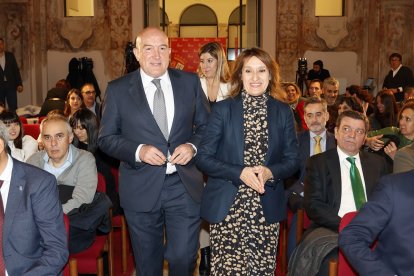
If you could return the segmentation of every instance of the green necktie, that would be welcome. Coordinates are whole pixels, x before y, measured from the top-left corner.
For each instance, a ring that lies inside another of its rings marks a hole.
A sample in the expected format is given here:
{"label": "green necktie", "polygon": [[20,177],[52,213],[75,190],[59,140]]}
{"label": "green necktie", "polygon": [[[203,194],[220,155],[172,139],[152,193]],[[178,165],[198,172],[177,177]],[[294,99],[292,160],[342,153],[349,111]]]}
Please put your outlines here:
{"label": "green necktie", "polygon": [[358,211],[366,201],[363,185],[359,171],[355,163],[355,158],[353,157],[349,157],[345,158],[351,163],[350,172],[350,176],[353,193],[356,207]]}

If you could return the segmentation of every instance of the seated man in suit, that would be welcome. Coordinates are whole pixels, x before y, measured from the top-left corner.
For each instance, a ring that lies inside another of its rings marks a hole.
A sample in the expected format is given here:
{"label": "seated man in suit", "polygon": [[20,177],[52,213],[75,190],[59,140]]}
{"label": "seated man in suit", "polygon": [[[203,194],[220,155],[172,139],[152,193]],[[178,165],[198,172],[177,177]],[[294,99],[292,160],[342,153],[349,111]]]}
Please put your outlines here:
{"label": "seated man in suit", "polygon": [[[361,275],[414,275],[414,253],[413,249],[414,243],[412,236],[414,227],[414,213],[413,208],[414,188],[413,184],[414,176],[414,170],[404,173],[388,175],[382,178],[370,199],[346,228],[341,233],[339,239],[339,244],[344,253],[354,269]],[[376,239],[378,243],[373,251],[370,247]]]}
{"label": "seated man in suit", "polygon": [[[73,137],[72,129],[64,115],[54,114],[46,117],[42,122],[41,133],[42,139],[45,149],[34,154],[26,162],[43,169],[54,175],[57,179],[60,199],[65,214],[69,213],[76,208],[78,208],[85,203],[87,204],[93,201],[97,186],[97,170],[94,156],[88,151],[78,149],[71,144]],[[89,234],[87,238],[74,235],[71,230],[70,252],[78,252],[88,247],[93,241],[94,233]],[[79,242],[73,242],[74,240],[79,241],[82,239],[84,243]]]}
{"label": "seated man in suit", "polygon": [[[291,210],[296,213],[297,209],[302,208],[304,189],[303,182],[305,174],[305,170],[306,162],[310,156],[317,154],[336,147],[336,144],[334,135],[326,131],[325,126],[329,118],[329,114],[327,110],[327,104],[325,100],[316,97],[312,97],[305,102],[304,109],[304,118],[309,130],[304,131],[298,134],[300,163],[300,168],[296,176],[290,179],[290,182],[294,181],[293,185],[287,187],[288,199],[288,203]],[[296,244],[296,236],[295,236],[297,216],[295,214],[292,219],[289,232],[288,251],[288,256],[290,256]]]}
{"label": "seated man in suit", "polygon": [[7,152],[8,136],[8,128],[0,121],[0,185],[1,189],[0,206],[0,275],[58,275],[67,261],[68,256],[67,243],[67,236],[64,224],[62,208],[59,202],[56,180],[51,174],[12,158]]}
{"label": "seated man in suit", "polygon": [[[378,179],[386,173],[386,164],[384,159],[376,154],[360,151],[365,140],[369,122],[364,114],[354,111],[344,111],[339,115],[335,129],[335,137],[337,141],[337,148],[326,151],[309,158],[306,170],[304,204],[307,215],[312,220],[312,224],[301,244],[296,249],[289,265],[295,271],[304,272],[308,275],[319,273],[318,275],[327,275],[329,259],[337,257],[337,235],[340,221],[342,216],[349,212],[358,210],[370,196],[373,189]],[[311,259],[306,259],[306,255],[311,251],[315,253]]]}

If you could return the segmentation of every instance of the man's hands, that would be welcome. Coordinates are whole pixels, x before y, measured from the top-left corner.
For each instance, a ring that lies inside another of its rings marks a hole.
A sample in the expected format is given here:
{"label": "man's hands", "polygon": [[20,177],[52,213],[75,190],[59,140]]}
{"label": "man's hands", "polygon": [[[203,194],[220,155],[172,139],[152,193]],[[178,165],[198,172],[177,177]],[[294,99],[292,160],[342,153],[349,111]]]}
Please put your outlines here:
{"label": "man's hands", "polygon": [[259,193],[262,194],[265,192],[264,186],[267,181],[273,177],[272,173],[269,168],[268,168],[264,166],[257,166],[253,167],[245,167],[242,172],[240,176],[240,178],[245,184]]}
{"label": "man's hands", "polygon": [[155,147],[151,145],[143,145],[140,150],[139,153],[139,157],[141,161],[150,164],[150,165],[159,166],[163,165],[167,160],[167,159],[162,152]]}
{"label": "man's hands", "polygon": [[175,148],[174,153],[170,156],[169,160],[172,165],[185,165],[193,158],[195,151],[194,153],[194,148],[189,144],[182,144]]}
{"label": "man's hands", "polygon": [[[139,155],[140,160],[151,165],[158,166],[162,166],[167,162],[167,158],[165,156],[160,150],[155,147],[151,145],[143,145],[140,150]],[[174,152],[170,157],[168,161],[173,165],[185,165],[193,158],[194,154],[194,150],[191,144],[182,144],[175,148]]]}

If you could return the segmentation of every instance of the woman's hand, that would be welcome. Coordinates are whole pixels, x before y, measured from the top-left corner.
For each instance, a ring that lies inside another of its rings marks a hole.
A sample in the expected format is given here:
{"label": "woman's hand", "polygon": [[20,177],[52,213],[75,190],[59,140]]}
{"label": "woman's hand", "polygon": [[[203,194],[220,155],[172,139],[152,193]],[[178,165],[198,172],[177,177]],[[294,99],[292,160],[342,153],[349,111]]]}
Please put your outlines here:
{"label": "woman's hand", "polygon": [[247,186],[253,189],[259,193],[262,194],[264,193],[264,185],[263,181],[260,180],[258,175],[255,171],[255,168],[251,167],[245,167],[242,171],[240,178]]}
{"label": "woman's hand", "polygon": [[391,141],[384,149],[384,151],[393,161],[395,156],[395,155],[398,149],[395,143]]}
{"label": "woman's hand", "polygon": [[256,166],[254,167],[253,168],[254,172],[256,173],[259,179],[263,185],[264,186],[267,181],[273,178],[273,175],[269,168],[268,168],[264,166]]}
{"label": "woman's hand", "polygon": [[379,139],[383,137],[382,133],[381,135],[374,136],[372,137],[366,138],[365,145],[369,147],[370,148],[375,151],[379,151],[380,149],[384,147],[384,141],[380,140],[382,139]]}

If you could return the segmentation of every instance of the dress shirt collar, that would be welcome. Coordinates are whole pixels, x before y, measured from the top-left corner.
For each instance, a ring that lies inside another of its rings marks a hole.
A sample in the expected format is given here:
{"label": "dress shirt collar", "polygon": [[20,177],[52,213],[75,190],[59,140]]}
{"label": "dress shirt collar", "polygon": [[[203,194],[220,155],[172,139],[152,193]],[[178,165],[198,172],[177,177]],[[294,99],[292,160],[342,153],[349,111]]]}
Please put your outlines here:
{"label": "dress shirt collar", "polygon": [[314,137],[319,136],[321,137],[321,141],[327,140],[326,139],[326,129],[319,135],[318,135],[314,133],[311,131],[309,131],[310,135],[310,139],[312,139],[313,141]]}
{"label": "dress shirt collar", "polygon": [[1,188],[1,193],[3,204],[4,211],[6,211],[7,201],[10,188],[10,185],[12,176],[13,164],[13,160],[10,155],[6,155],[8,156],[7,164],[5,168],[1,174],[0,175],[0,179],[3,180],[3,184]]}
{"label": "dress shirt collar", "polygon": [[[345,164],[349,163],[346,159],[347,157],[351,157],[343,151],[341,150],[339,146],[337,146],[337,150],[340,162],[341,162],[345,160],[346,162]],[[356,155],[350,156],[353,157],[355,158],[356,165],[358,161],[359,164],[360,163],[360,159],[359,152]]]}
{"label": "dress shirt collar", "polygon": [[401,68],[402,66],[402,64],[400,64],[400,66],[394,70],[391,68],[392,72],[393,72],[393,76],[395,76]]}
{"label": "dress shirt collar", "polygon": [[[146,87],[154,87],[154,92],[156,88],[152,81],[154,78],[145,73],[141,67],[140,71],[142,82],[145,91],[146,89]],[[160,81],[161,87],[163,82],[166,83],[171,83],[170,78],[169,80],[168,69],[164,74],[157,78],[155,79],[160,79],[161,81],[161,83]]]}
{"label": "dress shirt collar", "polygon": [[0,65],[4,71],[5,69],[5,55],[4,52],[2,56],[0,56]]}
{"label": "dress shirt collar", "polygon": [[7,164],[6,166],[2,173],[0,175],[0,180],[2,180],[6,182],[8,181],[10,184],[11,178],[13,165],[13,161],[9,154],[8,156],[7,154],[8,158]]}

